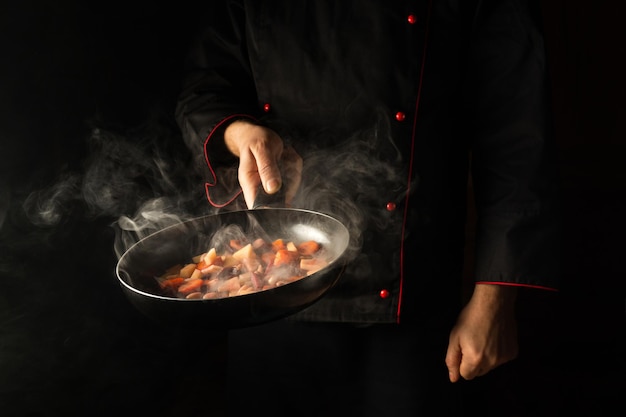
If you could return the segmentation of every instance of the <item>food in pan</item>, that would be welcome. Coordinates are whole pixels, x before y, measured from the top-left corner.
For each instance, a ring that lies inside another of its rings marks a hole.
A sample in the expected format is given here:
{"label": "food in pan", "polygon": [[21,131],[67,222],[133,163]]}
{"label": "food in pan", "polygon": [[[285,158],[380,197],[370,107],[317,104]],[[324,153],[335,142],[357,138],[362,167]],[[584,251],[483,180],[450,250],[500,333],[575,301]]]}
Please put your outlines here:
{"label": "food in pan", "polygon": [[314,273],[328,265],[328,261],[323,246],[314,240],[309,240],[297,243],[277,239],[272,242],[259,238],[250,242],[232,238],[225,249],[220,252],[214,247],[203,253],[192,258],[188,263],[175,265],[156,278],[164,295],[178,298],[195,299],[216,299],[248,294],[270,289],[296,281]]}

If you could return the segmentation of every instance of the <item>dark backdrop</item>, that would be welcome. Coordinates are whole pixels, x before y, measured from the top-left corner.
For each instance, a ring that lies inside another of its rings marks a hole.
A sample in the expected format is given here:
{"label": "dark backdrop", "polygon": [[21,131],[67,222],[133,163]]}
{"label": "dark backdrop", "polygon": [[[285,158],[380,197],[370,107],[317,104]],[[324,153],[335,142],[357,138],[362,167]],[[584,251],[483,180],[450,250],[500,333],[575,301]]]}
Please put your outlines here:
{"label": "dark backdrop", "polygon": [[[33,0],[0,7],[0,318],[0,412],[3,416],[109,414],[123,410],[163,415],[182,415],[200,401],[188,369],[199,365],[185,354],[203,344],[187,334],[153,325],[131,308],[121,293],[112,272],[115,263],[113,217],[104,182],[94,182],[96,208],[81,201],[80,179],[90,168],[92,153],[103,144],[94,138],[94,128],[138,145],[131,158],[150,158],[154,149],[145,149],[145,136],[159,137],[162,149],[187,159],[171,117],[185,48],[203,14],[186,2],[158,6],[147,2],[45,2]],[[544,1],[564,204],[565,238],[562,249],[565,269],[563,289],[558,297],[525,301],[522,331],[533,336],[517,363],[477,384],[477,398],[493,400],[494,394],[518,396],[520,408],[516,415],[554,415],[560,409],[567,415],[614,415],[607,410],[623,407],[625,356],[625,279],[624,254],[626,170],[626,87],[624,62],[626,39],[621,20],[626,12],[623,2]],[[497,392],[499,380],[510,381],[516,392]],[[127,193],[112,196],[121,205]],[[115,163],[129,165],[123,157]],[[144,192],[143,187],[128,192]]]}

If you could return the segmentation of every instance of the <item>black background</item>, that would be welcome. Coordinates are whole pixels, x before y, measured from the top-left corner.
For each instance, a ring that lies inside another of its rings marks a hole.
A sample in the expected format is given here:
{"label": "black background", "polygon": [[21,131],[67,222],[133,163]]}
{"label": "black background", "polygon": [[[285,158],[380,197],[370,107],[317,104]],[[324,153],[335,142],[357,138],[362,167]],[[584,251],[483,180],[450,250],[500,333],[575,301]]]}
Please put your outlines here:
{"label": "black background", "polygon": [[[32,0],[0,7],[0,230],[0,412],[2,416],[110,414],[125,411],[176,416],[216,406],[190,370],[203,369],[215,362],[201,358],[217,353],[206,349],[211,335],[190,333],[155,325],[136,312],[123,296],[112,272],[116,261],[111,214],[92,212],[78,200],[63,200],[61,220],[50,226],[33,224],[22,208],[28,197],[70,175],[85,172],[92,150],[88,138],[96,126],[131,139],[145,134],[146,124],[158,124],[161,137],[177,137],[171,116],[184,53],[195,28],[201,23],[202,10],[185,2],[159,6],[146,2],[45,2]],[[510,415],[622,415],[624,407],[625,330],[626,304],[624,253],[626,170],[626,106],[624,6],[622,2],[544,1],[548,51],[553,85],[555,117],[564,203],[565,239],[563,244],[564,284],[560,295],[525,306],[521,331],[530,336],[518,362],[476,383],[476,403],[515,395],[519,409]],[[186,158],[182,143],[174,140],[163,145],[168,151]],[[506,379],[514,392],[498,390]]]}

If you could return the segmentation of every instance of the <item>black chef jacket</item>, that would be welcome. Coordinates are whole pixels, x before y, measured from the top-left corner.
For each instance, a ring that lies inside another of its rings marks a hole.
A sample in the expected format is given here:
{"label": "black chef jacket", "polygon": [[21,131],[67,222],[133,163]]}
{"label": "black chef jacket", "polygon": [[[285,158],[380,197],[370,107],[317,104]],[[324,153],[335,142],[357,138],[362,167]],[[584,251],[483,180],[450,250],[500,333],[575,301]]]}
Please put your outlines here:
{"label": "black chef jacket", "polygon": [[332,214],[350,226],[355,247],[350,263],[336,286],[323,298],[294,317],[303,320],[381,323],[452,320],[460,301],[465,232],[468,171],[472,179],[476,205],[475,281],[555,290],[558,285],[558,231],[546,61],[537,2],[518,0],[435,0],[403,1],[355,0],[270,1],[253,0],[214,2],[206,15],[206,26],[191,53],[176,115],[186,143],[205,167],[207,196],[214,207],[234,208],[242,200],[232,176],[237,163],[224,149],[222,131],[229,122],[242,117],[273,128],[303,156],[305,166],[300,194],[294,205]]}

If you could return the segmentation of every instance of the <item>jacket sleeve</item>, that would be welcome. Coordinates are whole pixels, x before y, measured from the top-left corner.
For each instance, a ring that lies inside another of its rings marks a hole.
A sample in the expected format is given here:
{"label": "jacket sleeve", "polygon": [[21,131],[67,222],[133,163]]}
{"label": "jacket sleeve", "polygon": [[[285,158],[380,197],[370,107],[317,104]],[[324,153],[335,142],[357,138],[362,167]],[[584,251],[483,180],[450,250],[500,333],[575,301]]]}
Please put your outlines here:
{"label": "jacket sleeve", "polygon": [[[207,179],[207,195],[214,206],[227,205],[238,191],[238,183],[232,173],[219,175],[222,170],[232,166],[237,159],[226,149],[223,140],[223,132],[230,122],[239,118],[254,120],[258,117],[256,106],[257,100],[247,53],[245,29],[245,12],[240,2],[232,1],[213,2],[206,19],[203,31],[199,33],[189,52],[184,68],[184,77],[176,108],[175,117],[186,145],[191,151],[197,164],[208,168]],[[212,200],[209,194],[209,189],[220,196]]]}
{"label": "jacket sleeve", "polygon": [[474,27],[471,39],[470,68],[465,96],[468,124],[472,133],[472,174],[477,212],[475,276],[476,281],[552,289],[557,289],[559,284],[559,231],[558,188],[555,164],[555,152],[551,124],[548,80],[539,6],[537,1],[514,0],[480,1],[474,20]]}

